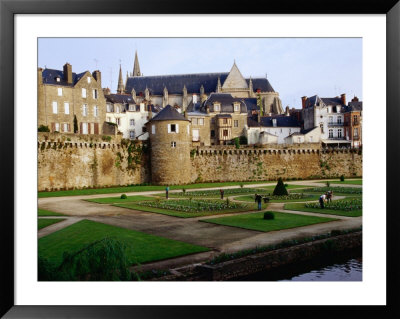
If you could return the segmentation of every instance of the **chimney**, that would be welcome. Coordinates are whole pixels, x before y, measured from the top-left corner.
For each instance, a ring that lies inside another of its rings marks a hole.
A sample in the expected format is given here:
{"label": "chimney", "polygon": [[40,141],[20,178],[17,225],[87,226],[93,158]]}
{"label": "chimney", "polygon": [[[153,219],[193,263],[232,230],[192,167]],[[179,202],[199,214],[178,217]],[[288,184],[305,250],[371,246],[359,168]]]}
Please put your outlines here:
{"label": "chimney", "polygon": [[260,93],[261,91],[260,87],[259,89],[258,87],[256,90],[257,93]]}
{"label": "chimney", "polygon": [[63,69],[64,73],[63,72],[64,76],[64,79],[67,83],[72,84],[72,67],[68,62],[64,65]]}
{"label": "chimney", "polygon": [[110,95],[110,93],[111,93],[109,88],[103,88],[103,94],[106,95]]}
{"label": "chimney", "polygon": [[37,72],[39,73],[37,73],[38,79],[37,77],[38,85],[43,84],[42,73],[43,69],[42,68],[38,68]]}
{"label": "chimney", "polygon": [[307,96],[303,96],[302,98],[301,96],[302,104],[302,105],[303,110],[306,106]]}
{"label": "chimney", "polygon": [[285,112],[285,116],[289,116],[290,115],[289,106],[286,106]]}
{"label": "chimney", "polygon": [[359,101],[358,97],[354,96],[352,100],[350,101],[353,102],[358,102]]}
{"label": "chimney", "polygon": [[342,95],[341,93],[340,100],[341,98],[341,103],[344,105],[346,105],[346,95],[344,92]]}
{"label": "chimney", "polygon": [[101,88],[101,72],[99,70],[95,70],[92,74],[95,79]]}

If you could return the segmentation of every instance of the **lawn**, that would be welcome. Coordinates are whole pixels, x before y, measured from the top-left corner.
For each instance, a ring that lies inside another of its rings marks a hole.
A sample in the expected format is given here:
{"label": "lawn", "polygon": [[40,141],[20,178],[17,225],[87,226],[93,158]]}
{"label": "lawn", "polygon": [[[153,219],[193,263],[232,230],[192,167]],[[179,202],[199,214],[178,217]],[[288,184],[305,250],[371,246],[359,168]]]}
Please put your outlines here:
{"label": "lawn", "polygon": [[[102,194],[121,193],[137,192],[152,191],[164,191],[166,187],[165,186],[147,185],[135,185],[131,186],[112,187],[104,188],[86,189],[44,192],[38,192],[38,198],[51,197],[71,196],[84,195]],[[170,190],[182,189],[207,188],[219,187],[230,186],[239,186],[240,184],[247,185],[255,184],[270,183],[270,181],[251,181],[247,182],[230,182],[208,183],[200,183],[185,185],[174,185],[170,186]]]}
{"label": "lawn", "polygon": [[51,225],[62,221],[66,219],[61,218],[63,219],[57,218],[59,219],[38,219],[38,230],[39,230],[46,227]]}
{"label": "lawn", "polygon": [[127,198],[125,199],[121,199],[120,196],[116,197],[99,198],[95,199],[88,199],[85,201],[93,202],[101,204],[105,204],[122,203],[134,202],[139,201],[153,200],[156,198],[152,197],[139,195],[135,196],[127,196]]}
{"label": "lawn", "polygon": [[[206,216],[214,215],[218,214],[231,213],[255,210],[257,206],[253,205],[243,204],[231,202],[229,207],[223,207],[213,208],[215,203],[222,206],[225,202],[225,200],[198,200],[198,199],[190,201],[187,199],[175,200],[169,199],[171,200],[165,200],[158,202],[154,202],[146,204],[146,202],[138,203],[114,204],[114,206],[149,212],[157,213],[177,217],[186,218]],[[211,208],[203,207],[209,205],[210,204]]]}
{"label": "lawn", "polygon": [[127,246],[126,254],[131,264],[138,263],[142,263],[171,258],[184,255],[207,251],[210,250],[208,248],[189,244],[182,242],[127,229],[104,224],[87,220],[83,220],[72,225],[53,233],[38,240],[38,254],[46,258],[51,262],[58,264],[62,261],[63,252],[67,251],[72,253],[76,252],[90,244],[106,237],[115,239],[123,243]]}
{"label": "lawn", "polygon": [[[292,202],[301,202],[305,201],[318,200],[319,196],[320,195],[312,194],[304,194],[304,198],[296,199],[286,199],[288,200],[282,199],[270,199],[269,203],[273,203]],[[245,196],[240,196],[233,198],[236,200],[249,202],[253,202],[254,204],[255,200],[254,195],[247,195]]]}
{"label": "lawn", "polygon": [[[362,194],[362,188],[356,187],[348,187],[332,186],[328,187],[324,186],[322,187],[317,187],[309,188],[307,189],[307,193],[317,193],[321,194],[325,193],[330,190],[333,191],[333,195],[342,195],[361,196]],[[294,190],[293,193],[299,193],[302,192],[298,190]]]}
{"label": "lawn", "polygon": [[46,210],[42,209],[38,209],[38,216],[66,216],[63,214],[59,213]]}
{"label": "lawn", "polygon": [[290,204],[285,204],[284,208],[287,210],[310,212],[323,214],[340,215],[340,216],[355,217],[362,216],[362,209],[358,210],[348,211],[342,210],[338,210],[323,208],[325,209],[317,208],[313,208],[305,207],[305,203],[292,203]]}
{"label": "lawn", "polygon": [[344,180],[343,182],[339,180],[330,180],[328,181],[332,184],[345,184],[358,185],[362,185],[362,179],[356,179],[352,180],[350,179],[348,180]]}
{"label": "lawn", "polygon": [[230,226],[259,231],[266,232],[279,230],[300,227],[320,223],[328,222],[336,220],[336,219],[321,217],[309,216],[293,214],[274,212],[275,218],[272,220],[267,220],[263,219],[264,211],[259,213],[243,214],[234,216],[230,216],[203,220],[201,221],[222,225]]}

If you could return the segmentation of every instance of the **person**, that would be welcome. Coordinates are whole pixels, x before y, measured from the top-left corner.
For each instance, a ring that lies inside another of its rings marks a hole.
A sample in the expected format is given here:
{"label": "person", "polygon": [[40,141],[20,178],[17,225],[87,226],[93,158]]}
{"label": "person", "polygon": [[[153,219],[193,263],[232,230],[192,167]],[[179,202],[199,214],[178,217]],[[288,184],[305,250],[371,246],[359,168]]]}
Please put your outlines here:
{"label": "person", "polygon": [[262,196],[258,194],[255,194],[255,202],[259,203],[258,204],[258,210],[261,210]]}
{"label": "person", "polygon": [[168,199],[169,186],[167,186],[165,190],[166,190],[166,199]]}
{"label": "person", "polygon": [[223,199],[224,195],[224,191],[225,190],[221,189],[220,190],[221,199]]}
{"label": "person", "polygon": [[330,203],[332,199],[332,191],[331,190],[327,192],[327,202]]}
{"label": "person", "polygon": [[319,201],[321,209],[324,209],[324,203],[326,198],[326,194],[322,194],[319,199]]}

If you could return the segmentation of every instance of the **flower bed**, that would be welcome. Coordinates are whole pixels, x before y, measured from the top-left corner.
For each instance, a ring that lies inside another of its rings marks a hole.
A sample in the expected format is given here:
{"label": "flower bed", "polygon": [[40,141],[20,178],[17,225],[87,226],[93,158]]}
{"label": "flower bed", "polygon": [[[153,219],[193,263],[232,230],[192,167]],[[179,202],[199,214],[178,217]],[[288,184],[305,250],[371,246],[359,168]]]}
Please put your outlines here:
{"label": "flower bed", "polygon": [[[356,199],[338,200],[334,201],[325,204],[325,208],[328,209],[335,210],[350,211],[361,210],[362,208],[362,199],[358,198],[354,198]],[[320,204],[318,203],[306,203],[305,206],[307,208],[320,208]]]}
{"label": "flower bed", "polygon": [[[193,191],[188,191],[184,192],[172,193],[169,195],[172,197],[205,197],[216,196],[220,196],[220,190],[218,189],[219,190],[215,190]],[[231,189],[224,189],[224,196],[230,195],[245,194],[265,193],[266,189],[244,188],[235,188]]]}
{"label": "flower bed", "polygon": [[319,192],[324,193],[328,191],[333,191],[333,194],[337,193],[348,194],[362,194],[362,188],[350,187],[315,187],[317,188],[312,188],[307,190],[307,191],[314,192]]}
{"label": "flower bed", "polygon": [[175,200],[151,201],[140,202],[136,204],[143,206],[158,208],[180,211],[185,212],[199,212],[220,211],[230,209],[243,209],[249,206],[245,204],[222,201],[200,200],[192,200],[185,199],[181,200]]}

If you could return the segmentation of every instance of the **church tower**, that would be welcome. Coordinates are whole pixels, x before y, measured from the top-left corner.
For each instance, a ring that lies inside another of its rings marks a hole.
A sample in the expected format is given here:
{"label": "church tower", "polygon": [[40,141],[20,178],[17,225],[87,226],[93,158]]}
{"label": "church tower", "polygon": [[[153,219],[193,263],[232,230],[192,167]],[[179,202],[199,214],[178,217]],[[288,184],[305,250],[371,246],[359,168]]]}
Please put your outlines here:
{"label": "church tower", "polygon": [[137,76],[141,76],[140,68],[138,58],[137,51],[135,51],[135,55],[134,66],[132,76],[135,77]]}
{"label": "church tower", "polygon": [[119,75],[118,84],[117,93],[119,94],[123,94],[125,90],[123,82],[122,72],[121,65],[120,66]]}

